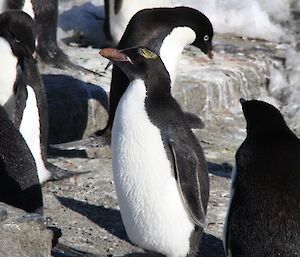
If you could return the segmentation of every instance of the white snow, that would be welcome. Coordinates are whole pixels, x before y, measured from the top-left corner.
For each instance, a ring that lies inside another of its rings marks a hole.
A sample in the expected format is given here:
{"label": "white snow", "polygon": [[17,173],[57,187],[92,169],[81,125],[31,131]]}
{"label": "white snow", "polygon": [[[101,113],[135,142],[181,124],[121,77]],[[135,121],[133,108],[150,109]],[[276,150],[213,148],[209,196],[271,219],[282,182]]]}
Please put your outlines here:
{"label": "white snow", "polygon": [[288,20],[290,17],[289,1],[285,0],[276,0],[272,1],[272,5],[269,0],[242,0],[244,1],[236,0],[188,0],[184,1],[180,0],[173,0],[175,5],[186,5],[197,9],[204,13],[211,21],[216,32],[224,34],[229,33],[238,36],[263,39],[272,41],[289,40],[290,36],[286,34],[286,32],[279,22]]}

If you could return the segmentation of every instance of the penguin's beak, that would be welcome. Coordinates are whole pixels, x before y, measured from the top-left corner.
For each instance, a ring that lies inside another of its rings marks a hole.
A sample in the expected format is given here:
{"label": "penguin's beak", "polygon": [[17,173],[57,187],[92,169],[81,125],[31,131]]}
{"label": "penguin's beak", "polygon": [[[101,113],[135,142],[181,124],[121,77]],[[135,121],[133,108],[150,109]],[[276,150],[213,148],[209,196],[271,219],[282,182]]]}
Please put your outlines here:
{"label": "penguin's beak", "polygon": [[209,49],[207,55],[211,60],[213,57],[213,53],[212,49],[210,51]]}
{"label": "penguin's beak", "polygon": [[133,63],[129,57],[125,54],[120,51],[120,50],[113,48],[103,48],[105,49],[101,49],[99,53],[100,55],[106,58],[112,62],[128,62],[132,64],[134,64]]}

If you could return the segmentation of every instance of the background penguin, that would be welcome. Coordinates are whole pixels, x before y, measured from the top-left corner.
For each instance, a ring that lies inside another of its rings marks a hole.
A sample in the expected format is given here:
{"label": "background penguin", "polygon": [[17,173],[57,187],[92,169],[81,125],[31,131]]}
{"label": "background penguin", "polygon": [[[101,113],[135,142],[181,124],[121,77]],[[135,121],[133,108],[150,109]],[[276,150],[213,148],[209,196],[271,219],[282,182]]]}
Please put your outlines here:
{"label": "background penguin", "polygon": [[[133,17],[128,25],[120,42],[118,48],[124,49],[141,45],[148,47],[159,53],[161,58],[165,65],[170,75],[171,81],[171,85],[175,84],[176,74],[176,67],[182,52],[185,46],[191,44],[195,46],[205,53],[212,57],[212,48],[213,28],[208,18],[200,12],[194,9],[186,7],[176,7],[174,8],[159,8],[142,10]],[[122,70],[114,65],[112,73],[112,78],[110,90],[110,104],[109,119],[107,125],[106,130],[110,130],[113,122],[115,112],[120,99],[129,84],[129,80]],[[95,135],[101,135],[103,131],[98,131]]]}
{"label": "background penguin", "polygon": [[227,256],[239,257],[267,256],[272,257],[279,256],[290,257],[300,256],[300,207],[299,203],[300,195],[300,141],[288,127],[279,111],[273,106],[265,102],[253,100],[249,101],[241,100],[242,107],[247,123],[247,136],[236,154],[236,169],[232,182],[232,195],[224,233],[225,237],[224,245]]}
{"label": "background penguin", "polygon": [[50,179],[58,179],[66,177],[68,174],[63,170],[47,162],[48,126],[48,112],[46,95],[44,86],[42,81],[35,61],[32,56],[35,49],[35,25],[33,20],[25,13],[21,11],[10,11],[0,14],[0,50],[3,57],[0,61],[0,69],[8,71],[0,73],[0,85],[1,93],[0,103],[6,110],[10,117],[18,128],[26,141],[35,159],[36,164],[40,181],[42,183]]}
{"label": "background penguin", "polygon": [[198,250],[204,226],[209,192],[209,179],[204,155],[201,147],[185,121],[183,112],[177,102],[170,94],[170,77],[163,63],[157,54],[146,48],[139,47],[120,51],[109,48],[101,50],[100,54],[114,62],[127,74],[130,82],[118,105],[112,131],[112,160],[114,180],[122,218],[128,236],[132,242],[145,249],[171,257],[182,256],[195,256]]}
{"label": "background penguin", "polygon": [[35,163],[34,159],[25,141],[20,133],[10,120],[5,110],[0,105],[0,201],[22,209],[28,212],[35,212],[43,214],[43,204],[41,186],[40,186]]}
{"label": "background penguin", "polygon": [[167,7],[171,6],[171,0],[146,0],[142,1],[138,0],[105,0],[105,12],[104,31],[106,36],[108,40],[112,41],[114,45],[118,44],[125,30],[127,25],[134,14],[143,9],[149,8],[160,7]]}
{"label": "background penguin", "polygon": [[0,4],[0,13],[5,11],[14,9],[21,10],[25,12],[31,16],[35,21],[37,25],[37,29],[38,33],[37,38],[37,48],[36,50],[41,60],[46,63],[54,66],[60,68],[64,68],[66,67],[86,70],[85,69],[73,64],[58,46],[57,43],[57,29],[58,7],[58,0],[2,0],[2,7]]}

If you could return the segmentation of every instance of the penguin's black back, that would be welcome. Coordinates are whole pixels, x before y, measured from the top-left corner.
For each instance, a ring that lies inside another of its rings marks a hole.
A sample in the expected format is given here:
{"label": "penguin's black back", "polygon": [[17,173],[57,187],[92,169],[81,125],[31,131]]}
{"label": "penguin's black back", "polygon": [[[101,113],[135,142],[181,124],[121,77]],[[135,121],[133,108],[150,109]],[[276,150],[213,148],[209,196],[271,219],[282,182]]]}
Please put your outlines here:
{"label": "penguin's black back", "polygon": [[43,213],[43,204],[41,188],[38,177],[35,162],[31,153],[25,141],[18,130],[14,126],[8,117],[4,109],[0,106],[0,175],[0,201],[22,209],[28,212],[34,212]]}
{"label": "penguin's black back", "polygon": [[[228,247],[231,249],[232,257],[268,256],[270,257],[281,256],[289,257],[294,256],[300,256],[300,207],[299,203],[300,195],[300,144],[299,140],[280,119],[276,120],[277,127],[272,127],[273,122],[272,117],[279,115],[271,112],[264,122],[258,113],[256,118],[258,122],[261,122],[260,129],[252,133],[251,131],[253,127],[248,127],[248,135],[246,139],[239,148],[236,155],[236,162],[237,172],[233,187],[235,191],[230,208],[228,221],[227,240]],[[265,131],[260,131],[265,127],[269,129]]]}

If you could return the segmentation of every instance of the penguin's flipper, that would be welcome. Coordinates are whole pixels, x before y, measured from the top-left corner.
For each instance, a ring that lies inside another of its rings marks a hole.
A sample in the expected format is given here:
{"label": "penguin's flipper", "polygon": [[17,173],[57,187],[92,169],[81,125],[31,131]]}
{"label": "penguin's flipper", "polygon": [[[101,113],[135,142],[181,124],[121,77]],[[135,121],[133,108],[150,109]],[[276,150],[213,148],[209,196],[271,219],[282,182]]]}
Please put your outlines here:
{"label": "penguin's flipper", "polygon": [[188,112],[184,112],[184,116],[186,121],[189,125],[191,129],[203,129],[205,126],[204,122],[194,113]]}
{"label": "penguin's flipper", "polygon": [[197,226],[204,227],[206,215],[203,206],[201,196],[201,191],[199,177],[199,168],[198,159],[196,154],[192,148],[185,144],[180,144],[170,139],[169,144],[173,155],[174,163],[175,177],[178,183],[181,194],[183,201],[191,216],[194,222]]}

